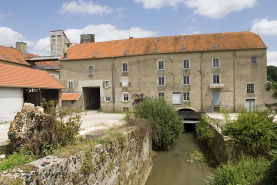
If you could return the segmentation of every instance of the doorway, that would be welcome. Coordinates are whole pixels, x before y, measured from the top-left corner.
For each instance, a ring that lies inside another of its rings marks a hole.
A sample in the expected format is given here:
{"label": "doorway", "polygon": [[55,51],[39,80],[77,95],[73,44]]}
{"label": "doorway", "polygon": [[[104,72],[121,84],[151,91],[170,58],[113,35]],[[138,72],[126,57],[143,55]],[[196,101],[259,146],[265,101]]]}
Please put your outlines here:
{"label": "doorway", "polygon": [[85,110],[98,110],[100,107],[100,87],[83,87],[83,91],[84,103]]}
{"label": "doorway", "polygon": [[253,111],[255,111],[255,99],[246,99],[245,105],[245,109],[246,108],[248,112]]}

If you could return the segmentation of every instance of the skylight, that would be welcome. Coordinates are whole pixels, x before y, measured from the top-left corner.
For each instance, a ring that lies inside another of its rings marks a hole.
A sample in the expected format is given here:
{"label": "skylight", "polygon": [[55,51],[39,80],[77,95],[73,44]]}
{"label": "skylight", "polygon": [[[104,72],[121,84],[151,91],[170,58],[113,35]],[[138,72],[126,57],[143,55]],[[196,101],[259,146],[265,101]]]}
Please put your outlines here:
{"label": "skylight", "polygon": [[4,55],[1,56],[5,59],[6,59],[8,58]]}
{"label": "skylight", "polygon": [[182,46],[182,50],[186,50],[188,48],[186,46]]}
{"label": "skylight", "polygon": [[97,52],[95,52],[94,55],[95,56],[99,53]]}
{"label": "skylight", "polygon": [[157,52],[157,49],[155,48],[154,47],[153,52]]}
{"label": "skylight", "polygon": [[126,50],[125,53],[125,55],[129,54],[130,50]]}
{"label": "skylight", "polygon": [[187,40],[187,36],[183,36],[184,41],[186,38]]}

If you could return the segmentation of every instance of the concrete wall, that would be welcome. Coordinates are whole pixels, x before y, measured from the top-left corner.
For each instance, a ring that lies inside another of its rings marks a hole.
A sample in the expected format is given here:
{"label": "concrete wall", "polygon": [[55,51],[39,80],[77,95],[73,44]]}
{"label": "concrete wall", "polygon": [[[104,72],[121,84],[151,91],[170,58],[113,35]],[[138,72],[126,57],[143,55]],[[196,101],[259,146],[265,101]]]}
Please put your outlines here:
{"label": "concrete wall", "polygon": [[13,121],[14,117],[15,117],[16,113],[21,111],[23,103],[23,94],[21,89],[19,88],[8,88],[0,87],[0,123],[10,122]]}
{"label": "concrete wall", "polygon": [[[143,135],[138,129],[134,128],[124,134],[123,137],[113,139],[102,144],[99,144],[92,148],[84,148],[85,151],[79,153],[79,154],[64,158],[55,156],[48,156],[38,160],[11,170],[0,173],[0,184],[9,184],[17,182],[28,184],[53,184],[57,185],[90,184],[123,185],[127,184],[132,185],[144,185],[152,169],[151,146],[152,141],[149,134]],[[92,169],[86,168],[86,172],[82,171],[89,162]]]}
{"label": "concrete wall", "polygon": [[[181,105],[173,105],[175,107],[189,107],[199,111],[201,110],[201,74],[203,77],[203,111],[212,112],[212,91],[217,90],[221,91],[221,106],[231,112],[240,111],[245,108],[245,102],[247,98],[252,98],[256,99],[256,104],[259,109],[263,109],[264,100],[263,98],[265,93],[264,86],[266,82],[267,71],[266,66],[266,49],[254,49],[252,50],[240,50],[236,51],[236,63],[235,60],[234,51],[218,51],[187,53],[159,54],[154,55],[122,57],[116,58],[93,59],[68,61],[65,60],[61,61],[61,83],[66,87],[68,80],[74,80],[74,89],[69,91],[78,92],[82,92],[82,87],[95,86],[100,87],[100,92],[101,96],[112,96],[112,88],[104,88],[103,84],[105,80],[109,80],[112,86],[112,64],[114,59],[114,87],[115,91],[114,104],[114,109],[121,110],[126,107],[132,108],[133,95],[142,93],[148,96],[152,96],[157,97],[159,92],[164,92],[166,101],[172,104],[172,96],[173,92],[181,93],[181,98],[183,98],[183,92],[190,91],[190,101],[181,101]],[[225,84],[223,89],[217,89],[210,88],[213,74],[219,74],[221,79],[221,84]],[[246,84],[252,81],[255,85],[255,94],[246,94]],[[126,92],[132,95],[131,101],[127,102],[122,102],[120,96],[122,96],[122,92]],[[113,103],[102,101],[101,106],[103,110],[113,110]],[[213,57],[220,57],[220,68],[212,68],[212,61]],[[157,70],[157,60],[165,60],[165,70]],[[165,86],[157,86],[157,80],[158,76],[165,76]],[[190,69],[183,69],[182,59],[190,59]],[[129,87],[122,87],[121,78],[128,77],[130,81]],[[183,75],[190,75],[190,85],[183,85]],[[122,63],[128,63],[128,72],[122,72]],[[94,75],[88,75],[88,67],[93,65]],[[253,56],[257,57],[257,64],[251,64],[251,58]],[[236,82],[236,92],[234,92],[234,82]],[[203,68],[201,73],[201,62]],[[236,76],[234,72],[236,69]]]}

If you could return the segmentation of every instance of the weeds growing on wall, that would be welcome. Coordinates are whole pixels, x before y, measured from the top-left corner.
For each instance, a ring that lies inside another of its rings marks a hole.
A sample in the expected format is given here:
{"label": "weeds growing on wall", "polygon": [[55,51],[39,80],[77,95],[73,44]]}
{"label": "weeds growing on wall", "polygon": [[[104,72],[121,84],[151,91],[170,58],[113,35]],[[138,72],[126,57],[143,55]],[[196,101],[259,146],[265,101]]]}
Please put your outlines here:
{"label": "weeds growing on wall", "polygon": [[165,100],[160,98],[149,98],[147,97],[135,107],[135,116],[141,118],[145,119],[149,119],[153,121],[159,125],[161,131],[158,135],[158,141],[157,143],[153,143],[153,147],[156,148],[170,148],[171,145],[174,139],[179,137],[180,134],[183,130],[183,126],[182,119],[172,107],[168,104],[167,104]]}
{"label": "weeds growing on wall", "polygon": [[33,152],[24,152],[18,153],[14,152],[14,153],[9,155],[8,158],[1,163],[0,164],[0,172],[16,166],[18,166],[22,164],[28,163],[38,158],[31,153]]}
{"label": "weeds growing on wall", "polygon": [[214,145],[214,141],[215,137],[214,132],[210,125],[210,123],[207,117],[203,115],[201,115],[201,117],[198,123],[197,123],[195,128],[197,136],[198,139],[205,143],[210,147],[212,147]]}

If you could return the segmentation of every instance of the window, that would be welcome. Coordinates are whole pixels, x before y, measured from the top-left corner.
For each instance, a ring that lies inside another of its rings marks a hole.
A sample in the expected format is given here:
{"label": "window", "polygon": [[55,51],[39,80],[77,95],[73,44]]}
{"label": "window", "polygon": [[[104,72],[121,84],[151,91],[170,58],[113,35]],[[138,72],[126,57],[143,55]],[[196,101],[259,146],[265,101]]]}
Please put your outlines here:
{"label": "window", "polygon": [[89,66],[88,70],[88,74],[91,75],[93,75],[93,66]]}
{"label": "window", "polygon": [[104,83],[105,88],[110,88],[110,81],[106,80]]}
{"label": "window", "polygon": [[216,84],[220,84],[220,75],[213,75],[213,83]]}
{"label": "window", "polygon": [[60,75],[56,75],[56,78],[59,79],[60,77]]}
{"label": "window", "polygon": [[105,99],[106,102],[110,102],[111,101],[111,97],[110,96],[106,96]]}
{"label": "window", "polygon": [[183,68],[185,69],[189,69],[190,67],[190,60],[188,59],[183,59]]}
{"label": "window", "polygon": [[251,63],[253,64],[257,64],[257,57],[251,57]]}
{"label": "window", "polygon": [[219,62],[220,62],[219,58],[213,58],[213,65],[212,63],[213,68],[219,68],[220,66]]}
{"label": "window", "polygon": [[74,88],[74,84],[72,80],[69,80],[68,83],[68,89],[73,89]]}
{"label": "window", "polygon": [[247,83],[247,93],[254,93],[254,83]]}
{"label": "window", "polygon": [[158,63],[158,70],[164,70],[164,61],[163,60],[159,60]]}
{"label": "window", "polygon": [[51,74],[52,77],[55,78],[55,74]]}
{"label": "window", "polygon": [[128,102],[129,100],[129,93],[123,93],[123,102]]}
{"label": "window", "polygon": [[123,111],[126,112],[130,111],[129,110],[129,107],[123,107]]}
{"label": "window", "polygon": [[129,79],[127,78],[123,78],[121,79],[122,87],[128,87],[129,85]]}
{"label": "window", "polygon": [[164,92],[159,92],[158,95],[159,98],[164,98]]}
{"label": "window", "polygon": [[190,92],[184,92],[183,95],[183,101],[190,101]]}
{"label": "window", "polygon": [[184,75],[183,80],[184,85],[189,85],[190,83],[190,76],[185,76]]}
{"label": "window", "polygon": [[55,35],[51,35],[52,38],[55,38]]}
{"label": "window", "polygon": [[57,35],[57,37],[61,37],[61,35]]}
{"label": "window", "polygon": [[163,77],[158,77],[158,85],[161,86],[165,85],[165,78]]}
{"label": "window", "polygon": [[128,72],[128,63],[122,63],[122,72]]}

